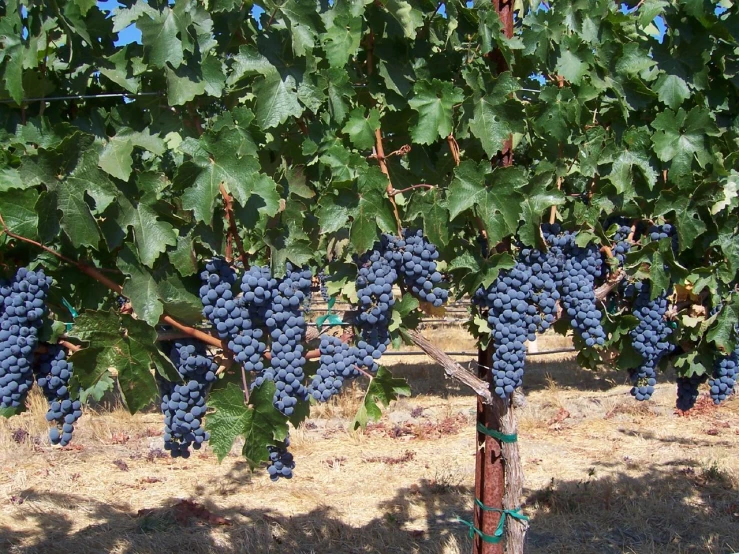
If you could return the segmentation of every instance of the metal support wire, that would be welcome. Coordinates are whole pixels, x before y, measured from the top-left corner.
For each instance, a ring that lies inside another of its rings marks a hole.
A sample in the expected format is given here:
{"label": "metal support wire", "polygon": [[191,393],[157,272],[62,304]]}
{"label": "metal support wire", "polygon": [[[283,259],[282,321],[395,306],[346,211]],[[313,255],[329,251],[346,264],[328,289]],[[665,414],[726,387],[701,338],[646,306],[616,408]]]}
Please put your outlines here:
{"label": "metal support wire", "polygon": [[[427,356],[426,352],[413,350],[411,351],[387,351],[383,353],[383,357],[388,356]],[[559,349],[535,352],[527,352],[527,357],[534,356],[539,356],[555,354],[577,352],[573,347],[568,349]],[[444,353],[450,356],[477,356],[477,351],[451,351]]]}
{"label": "metal support wire", "polygon": [[[20,103],[21,104],[40,101],[57,101],[80,100],[103,98],[128,98],[139,97],[162,96],[163,92],[142,92],[140,93],[110,93],[83,95],[55,96],[46,97],[26,98],[22,99]],[[12,99],[0,99],[0,103],[16,103],[16,101]]]}

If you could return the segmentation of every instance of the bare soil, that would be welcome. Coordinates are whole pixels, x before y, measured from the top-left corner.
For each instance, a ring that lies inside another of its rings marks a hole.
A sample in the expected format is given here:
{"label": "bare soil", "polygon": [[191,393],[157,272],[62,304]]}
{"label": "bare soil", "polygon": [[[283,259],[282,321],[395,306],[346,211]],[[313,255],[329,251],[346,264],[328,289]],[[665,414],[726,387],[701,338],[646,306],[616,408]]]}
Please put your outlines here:
{"label": "bare soil", "polygon": [[[161,416],[154,412],[130,416],[119,406],[86,413],[80,421],[73,446],[62,449],[48,446],[44,398],[34,393],[29,412],[0,424],[0,552],[9,554],[110,553],[413,553],[454,554],[470,551],[470,540],[456,517],[470,519],[474,473],[474,397],[444,378],[442,370],[423,357],[387,358],[393,373],[408,378],[415,396],[392,404],[380,422],[354,433],[349,425],[363,394],[359,386],[349,388],[338,399],[317,408],[308,423],[291,434],[297,464],[294,480],[272,483],[263,470],[252,474],[236,449],[221,465],[207,448],[184,460],[172,460],[162,451]],[[639,403],[632,399],[622,373],[582,371],[570,355],[538,356],[530,360],[525,383],[527,405],[519,410],[521,448],[527,483],[522,503],[531,520],[527,553],[696,553],[729,554],[739,551],[739,403],[735,397],[717,409],[705,396],[687,416],[674,411],[674,380],[664,375],[652,402]],[[432,331],[435,342],[449,350],[472,349],[472,342],[461,330]],[[540,341],[540,351],[562,347],[554,338]]]}

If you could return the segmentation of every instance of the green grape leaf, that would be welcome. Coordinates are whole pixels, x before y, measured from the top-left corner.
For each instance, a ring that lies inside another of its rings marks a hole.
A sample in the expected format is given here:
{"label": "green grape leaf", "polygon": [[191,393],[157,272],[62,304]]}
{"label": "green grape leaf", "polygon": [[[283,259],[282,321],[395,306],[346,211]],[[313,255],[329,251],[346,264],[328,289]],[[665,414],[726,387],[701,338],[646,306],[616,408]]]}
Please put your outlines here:
{"label": "green grape leaf", "polygon": [[75,374],[82,388],[87,389],[95,388],[111,367],[117,371],[119,385],[127,406],[132,414],[146,407],[158,395],[158,388],[151,369],[156,369],[160,375],[171,380],[180,380],[177,372],[172,364],[156,347],[157,335],[155,329],[142,320],[138,320],[128,315],[119,315],[112,312],[84,312],[75,321],[75,325],[68,334],[74,338],[90,342],[91,346],[76,353],[69,360],[75,364]]}
{"label": "green grape leaf", "polygon": [[17,169],[8,167],[0,168],[0,193],[15,189],[23,189],[25,186]]}
{"label": "green grape leaf", "polygon": [[739,305],[735,302],[729,302],[724,305],[713,323],[706,333],[706,339],[716,344],[719,349],[726,353],[733,352],[736,347],[737,339],[735,330],[735,326],[739,323]]}
{"label": "green grape leaf", "polygon": [[525,184],[525,175],[520,168],[501,168],[491,171],[490,164],[484,161],[479,164],[466,160],[455,169],[455,176],[449,187],[448,196],[449,218],[453,220],[464,211],[474,208],[477,215],[481,218],[488,235],[488,240],[494,244],[510,233],[514,233],[518,226],[522,196],[518,189]]}
{"label": "green grape leaf", "polygon": [[178,36],[180,29],[176,21],[175,11],[166,6],[161,12],[154,10],[146,12],[146,16],[138,18],[136,24],[142,33],[142,43],[149,54],[150,63],[159,68],[165,68],[168,63],[175,68],[179,67],[184,61],[184,51],[182,41]]}
{"label": "green grape leaf", "polygon": [[244,394],[240,386],[232,381],[224,384],[216,384],[211,390],[208,397],[208,406],[212,410],[205,419],[205,428],[210,434],[209,444],[220,463],[229,454],[237,437],[244,434],[248,422],[252,417],[250,408],[246,406]]}
{"label": "green grape leaf", "polygon": [[414,96],[407,102],[418,114],[418,122],[411,131],[411,135],[414,141],[423,144],[431,144],[440,138],[445,138],[452,133],[453,109],[454,105],[463,101],[464,97],[462,90],[456,87],[452,83],[434,79],[430,81],[418,81],[414,87]]}
{"label": "green grape leaf", "polygon": [[380,128],[380,114],[378,110],[373,108],[369,110],[369,115],[365,117],[365,110],[361,108],[355,108],[350,114],[348,119],[341,132],[348,134],[350,139],[355,146],[360,149],[371,149],[375,144],[375,131]]}
{"label": "green grape leaf", "polygon": [[659,100],[673,110],[677,110],[681,106],[684,101],[690,97],[690,91],[685,81],[676,75],[670,75],[666,74],[660,76],[655,84],[655,90],[658,94]]}
{"label": "green grape leaf", "polygon": [[33,189],[8,192],[0,192],[0,212],[9,230],[24,237],[31,238],[36,238],[39,220],[35,207],[39,197],[37,190]]}
{"label": "green grape leaf", "polygon": [[[617,193],[622,194],[632,188],[637,176],[644,180],[651,189],[657,181],[657,172],[650,164],[648,158],[639,153],[626,150],[620,152],[616,159],[613,161],[611,171],[608,178],[616,188]],[[639,171],[638,174],[635,169]]]}
{"label": "green grape leaf", "polygon": [[100,155],[99,162],[99,166],[105,171],[112,176],[127,182],[132,171],[133,159],[132,160],[133,146],[131,140],[125,138],[121,139],[113,136],[108,142]]}
{"label": "green grape leaf", "polygon": [[267,445],[274,445],[278,442],[282,442],[287,438],[288,426],[285,417],[273,406],[273,399],[275,388],[273,381],[265,381],[261,386],[253,389],[250,394],[250,409],[244,425],[243,435],[245,439],[245,443],[242,449],[242,453],[253,469],[260,463],[268,459]]}
{"label": "green grape leaf", "polygon": [[423,16],[421,11],[412,8],[411,4],[404,0],[382,0],[381,3],[398,24],[407,38],[416,38],[416,30],[423,25]]}
{"label": "green grape leaf", "polygon": [[360,45],[362,26],[362,19],[357,17],[340,16],[333,19],[331,26],[327,27],[327,31],[323,36],[323,46],[330,66],[340,68],[344,66],[350,58],[356,54]]}
{"label": "green grape leaf", "polygon": [[696,158],[702,166],[711,158],[706,146],[706,136],[716,136],[719,131],[707,110],[695,106],[690,112],[686,112],[682,107],[676,112],[669,110],[657,114],[651,126],[657,130],[652,139],[654,150],[660,160],[664,162],[671,161],[669,176],[674,177],[685,177],[690,174],[692,163]]}
{"label": "green grape leaf", "polygon": [[410,396],[411,392],[410,388],[406,380],[401,378],[394,378],[389,370],[381,366],[376,375],[372,378],[368,387],[362,404],[356,413],[353,424],[353,429],[365,428],[369,421],[378,421],[382,415],[380,405],[389,406],[390,402],[397,399],[402,396]]}
{"label": "green grape leaf", "polygon": [[17,3],[10,3],[4,16],[0,21],[0,62],[5,62],[3,70],[3,82],[7,91],[15,102],[20,104],[24,96],[23,83],[23,74],[24,52],[21,29],[22,22]]}
{"label": "green grape leaf", "polygon": [[277,73],[272,73],[265,77],[258,79],[254,85],[254,92],[257,98],[256,111],[257,122],[262,129],[269,129],[284,123],[290,117],[301,117],[303,110],[299,104],[295,80],[291,75],[284,79]]}
{"label": "green grape leaf", "polygon": [[133,235],[139,256],[144,265],[153,268],[155,262],[160,255],[165,252],[168,246],[175,246],[177,242],[176,232],[171,224],[161,220],[156,212],[147,204],[139,201],[135,206],[126,199],[122,197],[119,201],[119,211],[118,224],[125,229],[132,227]]}
{"label": "green grape leaf", "polygon": [[118,268],[128,277],[123,287],[123,295],[129,299],[136,315],[153,327],[157,324],[163,313],[163,306],[159,296],[158,286],[152,274],[144,268],[130,247],[126,245],[118,256]]}

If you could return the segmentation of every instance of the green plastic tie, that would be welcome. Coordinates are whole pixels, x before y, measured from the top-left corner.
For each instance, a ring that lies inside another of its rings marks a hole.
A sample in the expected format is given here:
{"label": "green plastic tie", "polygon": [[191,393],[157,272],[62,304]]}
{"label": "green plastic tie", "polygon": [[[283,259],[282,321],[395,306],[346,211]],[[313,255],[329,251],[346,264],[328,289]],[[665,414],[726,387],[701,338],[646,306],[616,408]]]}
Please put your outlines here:
{"label": "green plastic tie", "polygon": [[73,319],[77,318],[79,314],[78,313],[72,305],[68,302],[66,298],[63,297],[62,300],[63,305],[67,308],[71,315]]}
{"label": "green plastic tie", "polygon": [[497,512],[501,514],[497,527],[493,535],[489,535],[484,533],[471,522],[458,517],[454,520],[465,525],[469,528],[469,538],[473,539],[476,533],[484,542],[495,544],[500,542],[503,538],[506,515],[522,521],[528,521],[529,517],[521,513],[521,507],[509,510],[490,507],[482,503],[479,499],[475,498],[475,504],[484,511]]}
{"label": "green plastic tie", "polygon": [[511,443],[516,442],[518,438],[516,434],[505,434],[492,429],[488,428],[481,423],[477,423],[477,431],[484,434],[492,437],[504,443]]}

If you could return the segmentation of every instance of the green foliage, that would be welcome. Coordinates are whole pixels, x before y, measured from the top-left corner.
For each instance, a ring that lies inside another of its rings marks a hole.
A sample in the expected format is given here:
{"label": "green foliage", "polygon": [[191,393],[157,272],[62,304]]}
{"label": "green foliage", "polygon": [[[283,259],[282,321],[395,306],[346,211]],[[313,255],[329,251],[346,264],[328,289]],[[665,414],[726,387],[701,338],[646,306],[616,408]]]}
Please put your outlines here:
{"label": "green foliage", "polygon": [[[10,0],[0,5],[0,212],[9,230],[38,241],[67,257],[104,268],[131,301],[136,317],[111,313],[115,298],[105,287],[33,246],[0,235],[0,267],[42,264],[55,279],[57,291],[82,313],[70,335],[85,346],[72,357],[85,398],[112,386],[111,366],[131,411],[143,408],[157,394],[153,371],[172,379],[174,369],[158,350],[155,329],[165,313],[189,324],[200,324],[197,274],[204,260],[226,249],[223,192],[233,199],[233,214],[244,244],[256,263],[270,263],[278,274],[287,262],[319,268],[331,259],[332,293],[352,298],[353,256],[368,250],[382,233],[399,228],[376,155],[375,133],[380,130],[392,187],[406,191],[395,196],[401,226],[420,227],[439,246],[455,295],[469,294],[514,263],[510,252],[483,254],[476,239],[484,229],[491,244],[539,244],[539,224],[555,205],[564,224],[605,241],[602,223],[610,214],[675,224],[681,241],[676,255],[667,244],[636,244],[628,258],[629,274],[652,282],[655,295],[673,283],[696,292],[695,301],[708,307],[726,303],[719,316],[679,326],[677,340],[695,349],[680,355],[681,371],[695,373],[714,350],[732,348],[730,329],[737,319],[735,292],[739,267],[738,119],[739,14],[735,4],[718,17],[711,1],[645,1],[627,15],[611,0],[571,0],[539,11],[537,2],[518,2],[514,38],[507,39],[491,2],[446,1],[443,12],[430,0],[256,2],[265,12],[256,19],[248,1],[132,0],[108,14],[92,1],[23,2]],[[246,457],[255,465],[265,458],[266,444],[283,439],[284,421],[269,412],[265,385],[245,408],[237,384],[215,389],[208,423],[219,458],[224,456],[238,434],[247,437]],[[371,383],[361,421],[404,388],[382,372]],[[393,332],[416,323],[421,307],[404,298],[394,311]],[[624,338],[632,321],[616,313],[612,349],[629,353]],[[514,138],[513,167],[498,167],[496,156],[507,138]],[[142,33],[142,44],[115,45],[120,33],[132,24]],[[668,28],[661,43],[654,37],[654,17],[663,17]],[[66,309],[54,304],[52,318],[67,321]]]}
{"label": "green foliage", "polygon": [[402,396],[409,396],[411,392],[409,387],[405,379],[394,378],[390,372],[384,367],[380,367],[377,373],[372,379],[365,394],[364,401],[356,413],[353,424],[354,429],[364,428],[369,421],[378,421],[381,416],[381,412],[380,405],[389,406],[390,402],[397,399]]}

